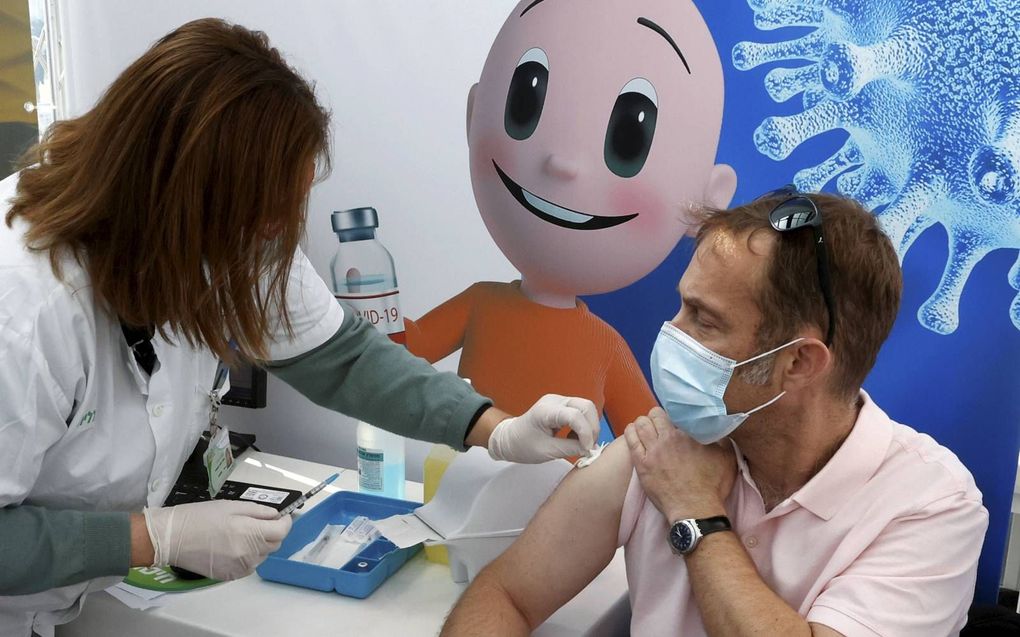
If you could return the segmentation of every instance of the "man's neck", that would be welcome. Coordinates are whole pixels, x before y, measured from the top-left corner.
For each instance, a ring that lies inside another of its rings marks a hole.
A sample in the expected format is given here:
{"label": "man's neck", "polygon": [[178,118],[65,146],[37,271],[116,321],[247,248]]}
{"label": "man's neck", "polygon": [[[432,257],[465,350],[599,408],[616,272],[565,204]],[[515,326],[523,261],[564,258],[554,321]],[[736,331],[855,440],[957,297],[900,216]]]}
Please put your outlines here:
{"label": "man's neck", "polygon": [[857,400],[850,404],[820,396],[800,404],[761,413],[764,418],[750,427],[742,427],[734,438],[747,461],[750,472],[759,488],[767,511],[772,509],[807,483],[833,456],[852,430],[860,409],[861,401]]}

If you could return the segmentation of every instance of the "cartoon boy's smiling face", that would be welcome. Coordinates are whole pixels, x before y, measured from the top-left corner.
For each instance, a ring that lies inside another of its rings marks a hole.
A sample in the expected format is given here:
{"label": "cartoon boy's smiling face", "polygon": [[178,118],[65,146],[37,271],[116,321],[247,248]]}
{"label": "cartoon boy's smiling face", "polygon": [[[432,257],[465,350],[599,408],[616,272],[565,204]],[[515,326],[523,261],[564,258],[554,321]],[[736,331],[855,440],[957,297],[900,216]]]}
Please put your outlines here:
{"label": "cartoon boy's smiling face", "polygon": [[691,0],[524,0],[511,14],[494,42],[478,85],[470,93],[468,118],[472,184],[482,217],[495,242],[533,288],[556,294],[579,295],[606,292],[626,286],[657,267],[687,230],[686,213],[691,204],[726,207],[736,186],[732,168],[714,164],[723,107],[722,67],[711,34]]}

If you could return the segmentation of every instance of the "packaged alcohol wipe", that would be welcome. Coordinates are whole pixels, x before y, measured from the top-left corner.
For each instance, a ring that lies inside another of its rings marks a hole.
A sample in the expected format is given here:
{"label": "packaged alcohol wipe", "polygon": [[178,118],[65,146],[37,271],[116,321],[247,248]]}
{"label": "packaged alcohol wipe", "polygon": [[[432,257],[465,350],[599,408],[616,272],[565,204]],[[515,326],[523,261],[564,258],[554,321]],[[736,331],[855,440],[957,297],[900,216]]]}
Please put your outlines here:
{"label": "packaged alcohol wipe", "polygon": [[368,518],[359,516],[346,525],[327,525],[314,540],[293,554],[289,559],[336,569],[342,567],[381,535]]}

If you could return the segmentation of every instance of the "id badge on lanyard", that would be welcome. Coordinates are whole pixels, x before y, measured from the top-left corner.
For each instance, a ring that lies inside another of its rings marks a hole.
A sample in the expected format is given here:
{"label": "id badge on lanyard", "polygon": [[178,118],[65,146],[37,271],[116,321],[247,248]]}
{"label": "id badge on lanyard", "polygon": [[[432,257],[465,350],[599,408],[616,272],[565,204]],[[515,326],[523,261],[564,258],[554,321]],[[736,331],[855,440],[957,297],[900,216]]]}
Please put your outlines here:
{"label": "id badge on lanyard", "polygon": [[218,365],[212,389],[209,394],[210,405],[209,428],[210,439],[208,447],[203,456],[203,460],[208,474],[208,485],[210,496],[215,497],[223,486],[233,467],[234,460],[230,443],[228,428],[218,422],[218,414],[222,398],[221,393],[228,376],[228,368],[221,360]]}

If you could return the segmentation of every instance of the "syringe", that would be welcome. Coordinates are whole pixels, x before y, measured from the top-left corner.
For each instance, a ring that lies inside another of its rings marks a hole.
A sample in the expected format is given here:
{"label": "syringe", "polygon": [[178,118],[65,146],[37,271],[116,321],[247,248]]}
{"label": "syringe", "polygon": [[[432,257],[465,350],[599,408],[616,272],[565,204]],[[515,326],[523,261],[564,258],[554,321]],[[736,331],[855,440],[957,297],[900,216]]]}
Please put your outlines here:
{"label": "syringe", "polygon": [[302,506],[305,502],[339,477],[339,473],[335,473],[314,487],[295,501],[280,511],[277,519],[281,518],[292,513],[298,508]]}

